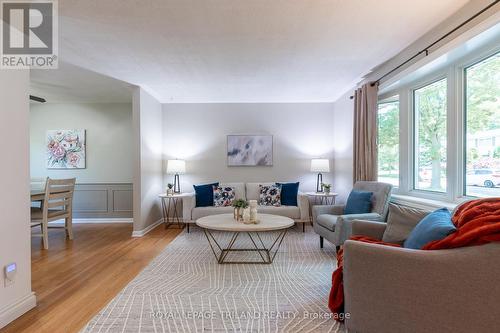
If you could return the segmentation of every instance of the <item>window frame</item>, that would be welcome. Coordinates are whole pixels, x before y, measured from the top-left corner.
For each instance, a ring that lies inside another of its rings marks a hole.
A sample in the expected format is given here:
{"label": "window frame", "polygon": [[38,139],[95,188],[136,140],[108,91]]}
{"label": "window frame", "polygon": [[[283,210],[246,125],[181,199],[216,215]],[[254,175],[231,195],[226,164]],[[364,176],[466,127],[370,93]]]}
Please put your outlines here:
{"label": "window frame", "polygon": [[461,161],[460,165],[462,177],[458,177],[460,180],[459,188],[461,197],[467,200],[478,198],[467,194],[466,184],[467,158],[467,86],[467,81],[466,70],[471,67],[484,61],[500,53],[500,47],[496,47],[484,52],[481,52],[481,56],[475,55],[474,57],[470,56],[463,59],[457,67],[457,76],[459,79],[459,83],[461,87],[462,95],[461,97],[462,129],[460,141],[461,145]]}
{"label": "window frame", "polygon": [[[389,96],[384,95],[384,97],[378,99],[377,104],[377,118],[376,116],[377,135],[376,139],[377,153],[378,155],[379,140],[378,132],[379,126],[379,117],[378,110],[380,104],[392,103],[397,102],[398,104],[398,112],[399,126],[401,126],[401,110],[400,103],[401,103],[399,94],[393,94]],[[401,176],[401,128],[399,128],[399,143],[398,164],[399,169],[398,172],[398,185],[393,187],[393,193],[398,193],[401,186],[402,177]],[[377,157],[377,181],[378,179],[378,156]]]}
{"label": "window frame", "polygon": [[419,84],[410,89],[409,93],[411,94],[410,98],[411,102],[411,109],[410,107],[412,122],[412,144],[411,149],[412,161],[411,183],[410,181],[411,187],[410,192],[417,193],[441,196],[443,194],[447,193],[448,187],[448,151],[449,147],[448,136],[448,131],[449,127],[447,122],[446,127],[446,180],[446,187],[444,191],[428,190],[420,189],[416,187],[418,172],[416,162],[417,162],[415,157],[417,149],[417,114],[415,96],[416,91],[438,82],[445,80],[446,84],[446,118],[448,123],[449,113],[449,82],[448,73],[438,73],[427,80],[423,81],[419,81]]}

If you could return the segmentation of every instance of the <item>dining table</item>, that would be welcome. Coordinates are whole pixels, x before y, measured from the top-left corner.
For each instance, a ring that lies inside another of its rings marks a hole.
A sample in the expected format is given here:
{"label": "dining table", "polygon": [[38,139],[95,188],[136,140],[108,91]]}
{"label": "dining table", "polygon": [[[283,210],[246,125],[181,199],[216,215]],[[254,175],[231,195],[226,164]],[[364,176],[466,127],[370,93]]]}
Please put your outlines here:
{"label": "dining table", "polygon": [[43,184],[32,184],[34,183],[30,184],[30,192],[31,200],[32,202],[36,202],[43,201],[45,197],[45,185]]}

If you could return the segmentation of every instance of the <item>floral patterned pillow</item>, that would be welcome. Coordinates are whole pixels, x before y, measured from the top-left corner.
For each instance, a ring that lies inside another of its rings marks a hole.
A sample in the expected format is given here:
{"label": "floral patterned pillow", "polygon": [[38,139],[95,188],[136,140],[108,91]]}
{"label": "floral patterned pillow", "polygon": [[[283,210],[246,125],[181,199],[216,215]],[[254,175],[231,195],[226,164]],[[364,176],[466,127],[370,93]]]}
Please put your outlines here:
{"label": "floral patterned pillow", "polygon": [[235,189],[232,187],[217,186],[213,186],[213,202],[215,207],[220,207],[231,206],[235,198]]}
{"label": "floral patterned pillow", "polygon": [[260,191],[260,199],[259,203],[260,205],[271,206],[281,206],[281,185],[259,185]]}

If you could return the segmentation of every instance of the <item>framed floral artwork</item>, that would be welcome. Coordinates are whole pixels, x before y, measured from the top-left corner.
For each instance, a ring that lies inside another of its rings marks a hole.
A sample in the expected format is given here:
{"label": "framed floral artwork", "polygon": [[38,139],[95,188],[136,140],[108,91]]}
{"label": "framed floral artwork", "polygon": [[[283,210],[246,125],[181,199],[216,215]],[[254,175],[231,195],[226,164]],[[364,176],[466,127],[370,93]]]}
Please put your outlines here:
{"label": "framed floral artwork", "polygon": [[46,164],[48,169],[82,169],[86,167],[85,130],[81,129],[75,129],[73,130],[48,130],[46,133]]}

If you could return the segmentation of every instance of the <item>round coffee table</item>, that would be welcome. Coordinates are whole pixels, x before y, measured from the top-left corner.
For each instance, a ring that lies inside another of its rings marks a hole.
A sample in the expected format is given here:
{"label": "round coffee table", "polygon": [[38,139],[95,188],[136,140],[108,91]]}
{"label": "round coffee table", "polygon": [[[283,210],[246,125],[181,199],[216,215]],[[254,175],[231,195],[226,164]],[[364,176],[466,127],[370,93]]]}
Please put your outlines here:
{"label": "round coffee table", "polygon": [[[285,236],[288,229],[294,225],[294,221],[290,218],[276,215],[266,214],[258,214],[259,224],[246,224],[234,220],[233,214],[219,214],[199,218],[195,223],[202,228],[213,252],[219,264],[271,264],[274,259]],[[227,261],[226,258],[229,252],[257,252],[263,261]],[[246,233],[249,237],[254,248],[233,248],[238,236],[242,233]],[[223,248],[215,238],[213,231],[229,232],[232,233],[227,247]],[[273,231],[280,231],[270,246],[266,246],[259,234],[265,232],[270,232]]]}

